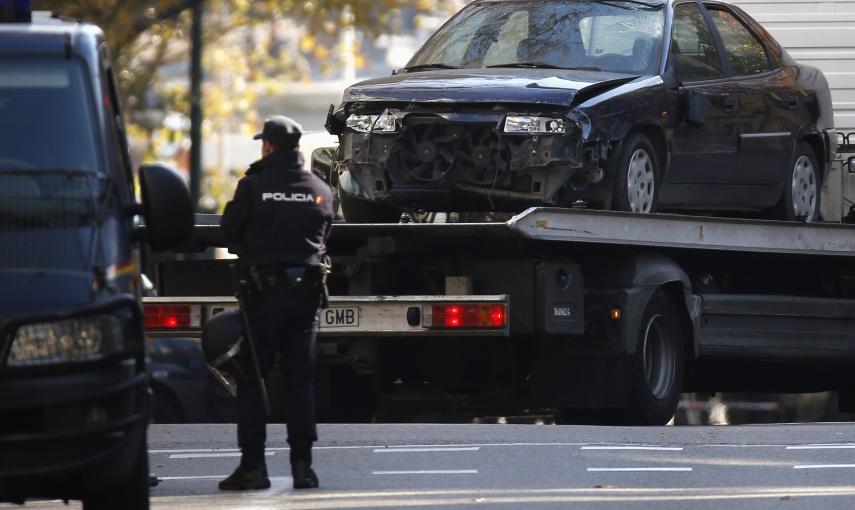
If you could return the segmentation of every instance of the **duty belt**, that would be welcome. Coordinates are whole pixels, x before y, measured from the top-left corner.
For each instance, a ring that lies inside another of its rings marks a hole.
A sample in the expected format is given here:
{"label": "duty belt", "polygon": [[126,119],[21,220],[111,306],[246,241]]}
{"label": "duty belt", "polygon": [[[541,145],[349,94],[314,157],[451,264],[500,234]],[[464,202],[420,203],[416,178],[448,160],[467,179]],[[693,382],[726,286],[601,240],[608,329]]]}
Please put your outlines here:
{"label": "duty belt", "polygon": [[306,284],[309,270],[306,266],[290,266],[278,264],[253,265],[248,268],[248,275],[258,291],[260,291],[284,287],[295,289],[303,287]]}

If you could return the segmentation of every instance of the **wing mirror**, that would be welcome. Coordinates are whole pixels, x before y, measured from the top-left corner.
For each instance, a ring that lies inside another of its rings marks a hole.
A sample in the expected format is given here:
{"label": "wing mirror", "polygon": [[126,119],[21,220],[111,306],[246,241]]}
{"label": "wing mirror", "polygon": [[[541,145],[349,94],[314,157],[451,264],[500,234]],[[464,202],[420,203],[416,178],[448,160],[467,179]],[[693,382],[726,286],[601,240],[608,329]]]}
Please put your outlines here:
{"label": "wing mirror", "polygon": [[705,123],[705,118],[707,103],[707,99],[703,94],[693,91],[689,91],[686,95],[686,120],[689,125],[693,127],[702,127]]}
{"label": "wing mirror", "polygon": [[193,208],[188,188],[181,176],[173,169],[165,165],[154,164],[140,166],[139,178],[142,200],[141,212],[145,220],[146,228],[146,240],[156,253],[176,248],[188,241],[194,228],[194,219]]}
{"label": "wing mirror", "polygon": [[847,163],[848,169],[848,173],[853,174],[855,174],[855,156],[853,156],[848,158]]}
{"label": "wing mirror", "polygon": [[331,147],[329,148],[320,148],[313,151],[311,159],[311,171],[329,185],[332,185],[332,177],[333,165],[337,148]]}

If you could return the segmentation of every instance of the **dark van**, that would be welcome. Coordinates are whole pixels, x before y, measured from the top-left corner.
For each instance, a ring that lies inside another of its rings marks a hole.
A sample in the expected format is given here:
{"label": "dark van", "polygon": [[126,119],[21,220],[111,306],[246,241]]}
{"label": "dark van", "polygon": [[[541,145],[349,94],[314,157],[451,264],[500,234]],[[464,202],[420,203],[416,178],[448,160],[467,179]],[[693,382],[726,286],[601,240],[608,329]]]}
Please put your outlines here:
{"label": "dark van", "polygon": [[[193,228],[192,209],[186,185],[176,172],[162,166],[145,166],[135,176],[130,161],[113,70],[102,31],[97,27],[30,13],[28,1],[0,0],[0,325],[0,501],[23,503],[28,498],[81,499],[85,509],[148,509],[149,500],[146,429],[150,414],[148,372],[141,308],[140,247],[144,240],[156,251],[181,244]],[[136,181],[143,203],[136,202]]]}

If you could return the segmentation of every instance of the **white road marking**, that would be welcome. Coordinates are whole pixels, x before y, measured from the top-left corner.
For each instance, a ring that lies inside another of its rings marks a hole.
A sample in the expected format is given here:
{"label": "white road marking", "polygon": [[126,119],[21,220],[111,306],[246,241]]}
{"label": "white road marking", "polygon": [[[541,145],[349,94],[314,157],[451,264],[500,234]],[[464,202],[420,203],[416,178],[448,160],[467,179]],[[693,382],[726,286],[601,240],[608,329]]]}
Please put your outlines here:
{"label": "white road marking", "polygon": [[373,471],[372,475],[408,475],[431,474],[478,474],[478,470],[413,470],[411,471]]}
{"label": "white road marking", "polygon": [[220,480],[224,479],[229,475],[211,475],[207,476],[183,476],[167,477],[163,477],[159,476],[158,479],[160,481],[174,481],[197,480],[206,480],[215,479]]}
{"label": "white road marking", "polygon": [[834,445],[830,444],[824,445],[807,445],[787,446],[786,449],[789,450],[813,450],[836,449],[855,449],[855,444],[838,444]]}
{"label": "white road marking", "polygon": [[580,450],[632,450],[655,451],[683,451],[684,447],[665,447],[643,446],[582,446]]}
{"label": "white road marking", "polygon": [[795,469],[826,469],[849,468],[855,468],[855,464],[829,464],[825,465],[796,465],[792,467]]}
{"label": "white road marking", "polygon": [[[380,445],[321,446],[314,446],[313,450],[338,450],[389,449],[418,448],[422,449],[431,448],[460,448],[475,447],[479,448],[496,447],[577,447],[593,450],[623,449],[630,450],[665,450],[670,447],[659,447],[636,444],[613,445],[598,443],[570,442],[511,442],[507,443],[479,443]],[[794,450],[827,449],[855,449],[855,443],[837,444],[821,444],[799,445],[775,444],[719,444],[696,444],[690,448],[784,448]],[[153,449],[148,452],[153,455],[162,454],[226,453],[239,453],[239,449],[233,448],[209,448],[207,449]],[[290,451],[289,447],[269,447],[266,451]],[[674,446],[675,451],[680,450]]]}
{"label": "white road marking", "polygon": [[[173,454],[169,455],[169,459],[186,459],[209,458],[220,458],[241,457],[241,452],[220,452],[218,453],[200,453],[178,454]],[[276,452],[265,451],[265,456],[273,456]]]}
{"label": "white road marking", "polygon": [[587,472],[690,472],[694,469],[690,467],[650,467],[628,468],[594,468],[588,467]]}
{"label": "white road marking", "polygon": [[409,453],[432,452],[452,452],[475,451],[479,451],[480,447],[441,447],[419,448],[397,447],[391,447],[389,448],[380,448],[372,450],[375,453]]}

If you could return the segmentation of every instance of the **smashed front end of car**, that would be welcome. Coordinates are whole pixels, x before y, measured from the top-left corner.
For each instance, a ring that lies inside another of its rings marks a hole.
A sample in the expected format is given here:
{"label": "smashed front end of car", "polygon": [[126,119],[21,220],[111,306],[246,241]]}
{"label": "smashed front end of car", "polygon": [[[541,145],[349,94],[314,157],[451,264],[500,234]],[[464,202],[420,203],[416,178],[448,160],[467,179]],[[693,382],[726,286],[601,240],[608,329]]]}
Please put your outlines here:
{"label": "smashed front end of car", "polygon": [[[470,211],[491,210],[515,210],[527,205],[563,205],[571,197],[565,190],[582,191],[603,180],[603,172],[583,143],[582,127],[586,119],[557,109],[532,109],[530,104],[517,108],[504,105],[384,105],[355,103],[331,113],[331,124],[338,127],[341,143],[339,157],[339,185],[342,191],[373,202],[414,209]],[[573,193],[572,200],[579,199],[580,193]]]}

